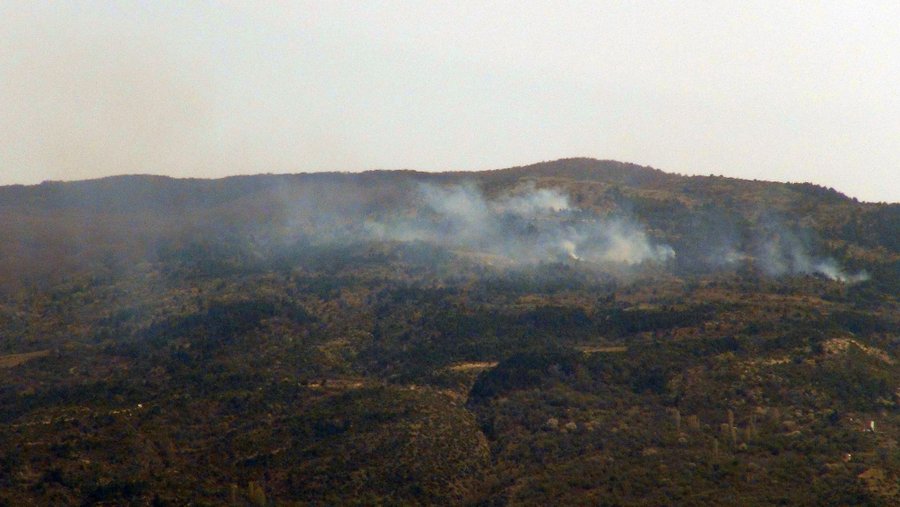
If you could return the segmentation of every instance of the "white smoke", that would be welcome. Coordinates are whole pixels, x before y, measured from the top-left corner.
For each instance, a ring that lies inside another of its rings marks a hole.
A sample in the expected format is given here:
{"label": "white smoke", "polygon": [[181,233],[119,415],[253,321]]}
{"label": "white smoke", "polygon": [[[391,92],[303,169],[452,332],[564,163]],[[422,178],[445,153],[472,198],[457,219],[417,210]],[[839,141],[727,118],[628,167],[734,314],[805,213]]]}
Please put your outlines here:
{"label": "white smoke", "polygon": [[476,188],[470,185],[446,188],[433,185],[421,185],[420,190],[424,201],[431,210],[460,224],[467,227],[476,227],[487,222],[492,211]]}
{"label": "white smoke", "polygon": [[392,220],[367,222],[366,229],[373,238],[400,241],[426,241],[454,249],[502,256],[516,263],[534,263],[563,260],[634,265],[646,262],[663,262],[673,257],[675,253],[670,246],[654,244],[639,224],[623,218],[605,220],[584,213],[572,206],[567,195],[556,189],[546,188],[536,189],[532,184],[489,200],[475,185],[467,184],[442,187],[423,183],[418,192],[419,211],[415,214],[399,212]]}
{"label": "white smoke", "polygon": [[507,195],[494,202],[492,206],[494,210],[522,216],[535,216],[556,213],[572,209],[568,196],[554,189],[535,189],[534,184],[529,184],[513,195]]}
{"label": "white smoke", "polygon": [[810,254],[803,242],[793,234],[788,231],[780,230],[763,243],[757,256],[760,265],[766,274],[773,276],[781,276],[789,274],[820,274],[832,280],[848,283],[854,283],[869,280],[869,275],[864,271],[853,274],[848,273],[832,258],[817,258]]}
{"label": "white smoke", "polygon": [[830,279],[846,283],[856,283],[868,280],[871,276],[865,271],[861,271],[855,274],[848,273],[841,268],[833,258],[827,258],[816,263],[814,267],[814,272],[822,274]]}
{"label": "white smoke", "polygon": [[595,249],[593,256],[598,260],[617,263],[632,264],[640,263],[649,260],[656,262],[663,262],[676,256],[674,251],[669,245],[656,245],[650,241],[645,232],[632,223],[621,220],[613,220],[604,224],[599,230],[602,239],[601,248]]}
{"label": "white smoke", "polygon": [[568,240],[563,240],[560,245],[563,250],[567,253],[569,258],[575,260],[581,260],[577,253],[577,247],[574,241]]}
{"label": "white smoke", "polygon": [[748,255],[733,248],[729,247],[724,249],[716,256],[717,259],[721,259],[720,265],[733,265],[747,261],[750,257]]}

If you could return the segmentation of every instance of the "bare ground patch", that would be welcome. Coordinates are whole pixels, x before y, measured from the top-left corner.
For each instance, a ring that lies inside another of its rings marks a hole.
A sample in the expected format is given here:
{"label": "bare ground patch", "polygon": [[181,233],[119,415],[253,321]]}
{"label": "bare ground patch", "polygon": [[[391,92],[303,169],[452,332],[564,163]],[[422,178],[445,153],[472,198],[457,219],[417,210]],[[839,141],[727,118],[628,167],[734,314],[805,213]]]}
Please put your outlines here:
{"label": "bare ground patch", "polygon": [[25,363],[30,360],[42,357],[48,356],[50,352],[49,350],[41,350],[27,353],[13,354],[0,356],[0,368],[11,368]]}

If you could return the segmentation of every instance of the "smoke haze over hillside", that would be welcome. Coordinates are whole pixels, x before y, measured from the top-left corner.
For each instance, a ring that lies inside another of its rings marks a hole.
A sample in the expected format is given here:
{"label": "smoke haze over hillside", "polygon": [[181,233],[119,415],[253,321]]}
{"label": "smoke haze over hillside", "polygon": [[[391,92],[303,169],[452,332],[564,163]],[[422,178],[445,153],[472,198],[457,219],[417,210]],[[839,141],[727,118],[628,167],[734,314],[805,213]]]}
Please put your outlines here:
{"label": "smoke haze over hillside", "polygon": [[183,180],[134,176],[83,182],[0,188],[0,211],[4,217],[0,233],[10,240],[0,245],[0,259],[11,269],[3,277],[19,280],[21,273],[61,273],[91,266],[103,268],[153,262],[219,263],[228,258],[286,267],[335,249],[360,261],[373,252],[413,252],[419,267],[452,273],[462,266],[483,266],[528,268],[559,263],[597,273],[665,273],[686,277],[721,273],[774,277],[816,275],[847,283],[893,280],[897,206],[859,203],[822,187],[674,176],[649,168],[607,161],[572,159],[514,169],[476,173],[373,172],[357,174],[266,175],[215,180]]}
{"label": "smoke haze over hillside", "polygon": [[[488,254],[477,259],[511,265],[530,265],[543,262],[567,261],[619,266],[662,265],[679,255],[672,246],[650,236],[645,226],[624,210],[604,216],[575,207],[566,192],[555,188],[537,188],[530,181],[493,197],[487,197],[473,181],[458,184],[442,185],[419,182],[408,202],[397,203],[381,211],[378,219],[364,218],[360,211],[351,206],[335,213],[322,213],[314,203],[320,196],[307,195],[291,205],[295,211],[314,223],[311,236],[326,240],[425,242],[460,253]],[[733,231],[710,229],[704,241],[702,262],[708,270],[731,269],[751,261],[769,276],[818,274],[836,281],[853,283],[869,279],[867,272],[847,273],[834,258],[812,254],[809,245],[783,224],[771,220],[750,243],[757,246],[754,251],[741,251]],[[344,230],[335,237],[334,230]]]}
{"label": "smoke haze over hillside", "polygon": [[532,263],[565,259],[618,263],[629,265],[647,262],[661,263],[675,255],[670,246],[653,243],[639,225],[625,218],[600,219],[583,213],[570,205],[568,196],[554,189],[536,189],[532,186],[488,200],[473,184],[442,187],[427,184],[419,186],[419,197],[426,211],[415,218],[398,217],[388,222],[371,222],[366,225],[374,238],[406,241],[413,240],[427,241],[452,248],[484,252],[502,256],[515,263]]}
{"label": "smoke haze over hillside", "polygon": [[765,273],[771,276],[780,276],[790,274],[819,274],[836,281],[852,283],[868,280],[869,276],[864,270],[854,274],[848,273],[832,258],[821,258],[812,255],[800,239],[789,231],[782,229],[774,234],[763,243],[756,256]]}

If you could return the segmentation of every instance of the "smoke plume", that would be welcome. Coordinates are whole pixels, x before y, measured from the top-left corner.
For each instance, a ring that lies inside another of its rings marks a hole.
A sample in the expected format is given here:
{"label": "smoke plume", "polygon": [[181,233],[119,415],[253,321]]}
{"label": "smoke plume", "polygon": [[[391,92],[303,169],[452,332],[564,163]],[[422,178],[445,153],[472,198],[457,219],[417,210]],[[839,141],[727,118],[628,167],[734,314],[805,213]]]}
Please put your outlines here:
{"label": "smoke plume", "polygon": [[864,270],[855,274],[848,273],[840,266],[836,260],[830,257],[821,258],[811,255],[807,246],[798,236],[783,228],[779,228],[762,243],[756,258],[764,272],[771,276],[781,276],[791,274],[818,274],[833,280],[848,283],[854,283],[869,280],[869,275]]}
{"label": "smoke plume", "polygon": [[564,260],[633,265],[649,262],[661,263],[675,256],[671,247],[654,243],[639,224],[625,217],[603,218],[584,212],[572,206],[567,195],[555,189],[536,189],[532,186],[521,187],[516,191],[489,199],[474,185],[466,184],[443,187],[424,183],[418,189],[416,210],[406,210],[387,220],[366,222],[366,232],[374,239],[402,241],[425,241],[463,252],[484,253],[502,257],[513,263],[526,264]]}

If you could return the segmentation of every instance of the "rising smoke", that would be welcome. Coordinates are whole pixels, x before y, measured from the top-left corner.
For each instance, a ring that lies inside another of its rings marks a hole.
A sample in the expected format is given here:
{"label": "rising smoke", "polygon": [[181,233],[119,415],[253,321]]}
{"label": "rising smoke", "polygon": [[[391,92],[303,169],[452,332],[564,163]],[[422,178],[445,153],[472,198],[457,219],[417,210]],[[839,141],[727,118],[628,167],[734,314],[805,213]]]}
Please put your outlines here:
{"label": "rising smoke", "polygon": [[837,261],[830,257],[821,258],[811,255],[805,243],[795,234],[784,228],[780,228],[761,243],[756,257],[760,266],[767,275],[774,276],[781,276],[791,274],[817,274],[822,275],[832,280],[848,283],[854,283],[869,280],[869,275],[864,271],[853,274],[848,273],[840,267]]}
{"label": "rising smoke", "polygon": [[424,184],[418,188],[417,203],[420,208],[416,213],[401,213],[387,220],[366,222],[366,231],[373,239],[403,241],[423,241],[440,245],[453,250],[484,253],[502,257],[512,263],[529,264],[567,259],[578,261],[632,265],[663,262],[674,257],[674,251],[670,246],[655,243],[636,222],[625,217],[603,218],[582,211],[571,205],[568,196],[558,190],[526,186],[494,198],[488,198],[473,184],[465,184],[446,187]]}
{"label": "rising smoke", "polygon": [[[651,238],[641,224],[628,216],[601,216],[574,207],[564,192],[551,188],[536,188],[530,184],[494,197],[488,197],[473,183],[449,186],[419,184],[409,209],[397,209],[391,216],[366,222],[362,228],[367,239],[408,242],[422,241],[462,253],[479,253],[502,258],[507,262],[521,265],[567,260],[603,265],[633,266],[647,264],[663,264],[676,257],[676,251],[669,245]],[[814,255],[808,241],[779,222],[771,219],[745,248],[740,248],[738,239],[728,234],[713,234],[705,238],[711,249],[706,255],[708,269],[723,269],[752,262],[767,276],[806,275],[817,274],[842,283],[856,283],[869,279],[867,272],[849,273],[832,257]]]}

